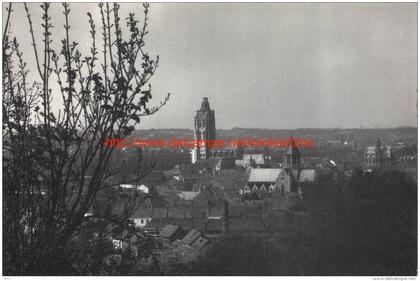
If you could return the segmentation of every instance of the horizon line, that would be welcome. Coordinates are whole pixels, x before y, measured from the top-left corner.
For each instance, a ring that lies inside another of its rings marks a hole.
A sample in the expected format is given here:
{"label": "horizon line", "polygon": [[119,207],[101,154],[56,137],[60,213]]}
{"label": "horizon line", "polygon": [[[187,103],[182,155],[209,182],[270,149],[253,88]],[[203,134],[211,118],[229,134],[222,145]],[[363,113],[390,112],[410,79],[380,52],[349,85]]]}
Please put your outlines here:
{"label": "horizon line", "polygon": [[[259,130],[378,130],[401,129],[418,129],[418,127],[416,126],[410,126],[406,125],[408,126],[386,127],[363,127],[359,128],[355,127],[349,127],[345,128],[337,127],[317,127],[295,128],[267,128],[247,127],[243,127],[223,128],[216,128],[216,130],[232,130],[236,129]],[[191,128],[179,128],[174,127],[176,128],[141,128],[135,129],[136,131],[143,130],[189,130],[193,131],[195,129]]]}

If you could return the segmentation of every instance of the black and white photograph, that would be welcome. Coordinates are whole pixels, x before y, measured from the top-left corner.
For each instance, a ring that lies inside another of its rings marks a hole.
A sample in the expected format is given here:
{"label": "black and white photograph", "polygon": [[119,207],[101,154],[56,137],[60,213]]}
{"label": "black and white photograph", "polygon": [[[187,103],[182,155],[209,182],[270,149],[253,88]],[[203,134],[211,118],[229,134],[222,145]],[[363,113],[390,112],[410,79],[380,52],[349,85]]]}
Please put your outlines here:
{"label": "black and white photograph", "polygon": [[416,280],[418,273],[418,2],[412,2],[83,2],[2,2],[2,272],[3,280],[39,276],[112,276],[212,276],[342,277],[372,280]]}

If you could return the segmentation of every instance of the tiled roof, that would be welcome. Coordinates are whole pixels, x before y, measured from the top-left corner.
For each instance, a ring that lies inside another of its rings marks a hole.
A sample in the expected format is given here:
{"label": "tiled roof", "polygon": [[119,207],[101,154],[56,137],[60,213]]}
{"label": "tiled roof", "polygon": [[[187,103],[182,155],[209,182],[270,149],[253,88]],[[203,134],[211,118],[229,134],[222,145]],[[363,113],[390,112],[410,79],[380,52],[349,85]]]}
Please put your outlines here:
{"label": "tiled roof", "polygon": [[168,224],[160,231],[159,236],[163,238],[169,238],[177,232],[178,231],[183,229],[178,225]]}
{"label": "tiled roof", "polygon": [[198,231],[194,229],[193,229],[189,232],[188,232],[182,240],[182,243],[189,245],[190,245],[197,239],[201,236],[201,232]]}
{"label": "tiled roof", "polygon": [[248,182],[275,182],[279,176],[282,170],[282,169],[261,168],[260,168],[255,168],[251,170]]}

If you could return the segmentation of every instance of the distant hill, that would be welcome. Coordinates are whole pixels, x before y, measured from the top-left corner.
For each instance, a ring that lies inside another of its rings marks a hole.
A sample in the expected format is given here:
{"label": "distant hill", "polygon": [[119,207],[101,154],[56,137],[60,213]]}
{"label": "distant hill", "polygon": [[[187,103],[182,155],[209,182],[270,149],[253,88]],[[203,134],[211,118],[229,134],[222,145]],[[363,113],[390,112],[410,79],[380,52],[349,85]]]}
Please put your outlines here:
{"label": "distant hill", "polygon": [[[287,129],[270,129],[248,128],[218,129],[216,133],[218,139],[260,138],[283,138],[292,136],[298,138],[310,138],[318,141],[339,140],[343,139],[348,141],[355,140],[360,144],[374,144],[379,136],[383,142],[391,144],[403,141],[407,143],[417,143],[417,128],[413,127],[400,127],[398,128],[368,129],[340,129],[336,128],[326,129],[309,128]],[[193,129],[184,129],[176,128],[174,129],[158,129],[136,130],[133,135],[140,138],[149,139],[169,139],[174,137],[178,139],[193,139]]]}

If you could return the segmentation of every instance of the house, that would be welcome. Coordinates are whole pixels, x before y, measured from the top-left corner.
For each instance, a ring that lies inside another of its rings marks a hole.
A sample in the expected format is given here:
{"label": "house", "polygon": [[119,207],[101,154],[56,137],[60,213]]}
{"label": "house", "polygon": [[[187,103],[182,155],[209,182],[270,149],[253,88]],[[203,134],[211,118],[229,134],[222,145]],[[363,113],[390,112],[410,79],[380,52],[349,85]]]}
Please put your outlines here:
{"label": "house", "polygon": [[180,225],[185,231],[189,231],[192,229],[196,229],[200,231],[205,231],[206,219],[201,217],[202,218],[196,217],[197,218],[191,217],[189,218],[154,218],[148,223],[146,225],[143,229],[145,232],[153,235],[157,235],[166,225],[171,224]]}
{"label": "house", "polygon": [[223,224],[223,220],[219,219],[209,219],[207,223],[206,230],[206,234],[215,234],[219,235],[223,233],[224,228]]}
{"label": "house", "polygon": [[181,166],[177,165],[171,170],[163,171],[164,177],[167,178],[174,178],[178,180],[179,180],[180,174],[180,167]]}
{"label": "house", "polygon": [[127,184],[120,184],[120,188],[124,191],[130,191],[134,192],[135,191],[139,191],[147,194],[148,192],[149,194],[149,189],[146,185],[142,184],[141,185]]}
{"label": "house", "polygon": [[221,200],[209,200],[208,203],[207,218],[210,219],[220,219],[224,218],[228,210],[226,210],[227,201]]}
{"label": "house", "polygon": [[181,192],[179,195],[178,195],[181,200],[190,201],[194,199],[200,192],[186,191]]}
{"label": "house", "polygon": [[313,169],[302,169],[299,174],[299,178],[298,179],[299,183],[315,182],[315,170]]}
{"label": "house", "polygon": [[283,168],[252,168],[250,171],[248,181],[244,187],[240,189],[240,194],[244,200],[264,199],[272,196],[276,191],[282,196],[292,196],[298,193],[300,184],[304,183],[313,182],[315,178],[315,170],[311,169],[301,169],[300,162],[300,153],[296,145],[292,144],[283,155]]}
{"label": "house", "polygon": [[366,149],[365,153],[366,163],[369,169],[370,168],[381,168],[387,166],[392,166],[394,158],[393,155],[391,146],[387,145],[381,145],[381,142],[379,136],[376,143],[374,146],[367,146]]}
{"label": "house", "polygon": [[180,242],[184,245],[195,250],[202,250],[209,242],[209,240],[203,237],[203,234],[195,229],[193,229],[185,235]]}
{"label": "house", "polygon": [[226,175],[233,175],[236,173],[236,169],[235,160],[234,158],[222,158],[221,163],[221,169],[220,173]]}
{"label": "house", "polygon": [[138,238],[143,234],[135,233],[131,232],[126,229],[125,229],[120,232],[116,233],[110,237],[115,249],[123,251],[131,251],[132,254],[137,257],[139,253],[139,249],[138,249],[137,245],[140,239]]}
{"label": "house", "polygon": [[222,163],[222,158],[212,158],[208,159],[201,159],[196,162],[196,166],[198,167],[200,175],[201,174],[207,173],[213,176],[217,175],[221,173]]}
{"label": "house", "polygon": [[178,239],[182,239],[184,237],[185,233],[185,232],[180,225],[168,224],[160,231],[158,236],[160,240],[164,242],[171,243],[176,240]]}
{"label": "house", "polygon": [[166,250],[166,254],[174,258],[179,262],[190,262],[196,259],[200,255],[202,254],[209,242],[208,238],[203,237],[201,232],[200,232],[195,229],[190,230],[182,239],[178,239],[174,241],[170,245],[167,245]]}
{"label": "house", "polygon": [[202,250],[209,244],[209,240],[205,238],[201,237],[200,237],[194,241],[191,246],[193,248],[197,250]]}
{"label": "house", "polygon": [[137,191],[139,191],[147,194],[148,192],[149,194],[149,187],[145,186],[147,185],[142,184],[139,186],[137,186]]}
{"label": "house", "polygon": [[136,226],[136,227],[143,228],[154,218],[166,218],[168,215],[168,209],[164,208],[147,209],[143,208],[138,208],[131,217],[129,218],[133,220]]}
{"label": "house", "polygon": [[182,238],[181,242],[186,245],[191,246],[198,238],[202,237],[202,233],[196,230],[197,229],[192,229]]}

